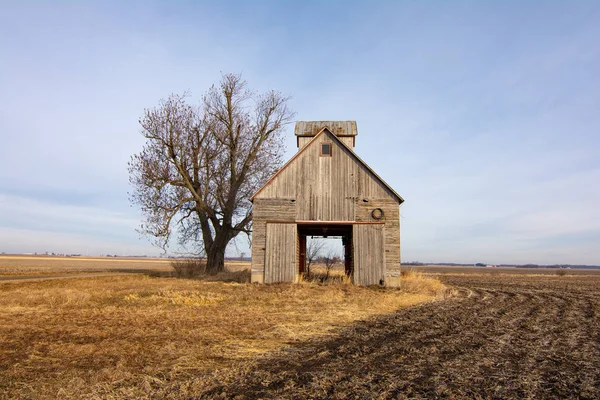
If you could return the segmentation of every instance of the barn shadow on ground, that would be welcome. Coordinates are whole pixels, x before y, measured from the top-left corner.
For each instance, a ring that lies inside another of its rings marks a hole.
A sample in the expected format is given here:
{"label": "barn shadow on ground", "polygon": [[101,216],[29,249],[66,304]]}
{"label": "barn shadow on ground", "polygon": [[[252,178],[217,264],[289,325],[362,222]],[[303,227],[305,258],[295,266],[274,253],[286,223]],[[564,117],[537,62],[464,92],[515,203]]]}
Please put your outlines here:
{"label": "barn shadow on ground", "polygon": [[[425,383],[427,376],[418,376],[426,371],[409,371],[404,367],[411,362],[418,364],[417,359],[423,355],[418,349],[424,345],[424,334],[415,335],[415,323],[434,314],[437,305],[428,304],[421,307],[404,309],[385,315],[381,315],[357,322],[351,325],[335,329],[325,336],[288,344],[284,349],[266,355],[257,361],[250,361],[231,370],[212,375],[202,383],[203,389],[197,396],[202,399],[223,398],[250,399],[261,398],[398,398],[401,389],[413,379],[422,379],[421,384]],[[435,398],[434,391],[426,387],[411,393],[419,398]],[[409,357],[402,361],[403,355]]]}
{"label": "barn shadow on ground", "polygon": [[[600,326],[598,294],[591,289],[595,282],[582,289],[577,284],[568,290],[560,280],[533,278],[516,280],[502,275],[491,277],[454,276],[449,283],[466,289],[463,294],[447,301],[432,302],[364,320],[336,330],[329,335],[296,343],[253,362],[249,361],[236,368],[197,379],[197,398],[299,398],[564,398],[596,398],[600,390],[600,359],[594,356],[598,350],[597,333]],[[575,349],[568,343],[574,336],[574,331],[579,344]],[[565,317],[558,321],[553,317],[561,309]]]}

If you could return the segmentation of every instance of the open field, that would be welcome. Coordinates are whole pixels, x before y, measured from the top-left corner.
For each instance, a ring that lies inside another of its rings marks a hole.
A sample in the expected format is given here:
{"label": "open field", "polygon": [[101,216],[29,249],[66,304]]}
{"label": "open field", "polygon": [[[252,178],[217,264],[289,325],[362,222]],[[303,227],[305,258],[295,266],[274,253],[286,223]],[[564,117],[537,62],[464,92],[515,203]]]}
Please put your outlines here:
{"label": "open field", "polygon": [[[23,276],[23,277],[64,275],[69,274],[114,273],[143,273],[172,271],[171,265],[172,259],[150,258],[129,258],[123,257],[119,258],[107,257],[72,257],[38,256],[0,255],[0,278],[5,277]],[[227,267],[233,271],[249,268],[250,262],[228,262]]]}
{"label": "open field", "polygon": [[196,392],[203,398],[223,397],[236,398],[414,398],[421,399],[444,398],[517,398],[556,399],[561,398],[600,399],[600,274],[567,276],[539,275],[446,273],[441,277],[444,282],[457,288],[463,295],[442,302],[430,303],[357,323],[339,330],[336,336],[316,339],[295,345],[231,372],[226,377],[214,375],[211,383],[206,379],[196,381]]}
{"label": "open field", "polygon": [[[558,276],[555,269],[541,270],[434,266],[419,268],[424,276],[412,272],[403,277],[404,289],[363,288],[345,284],[324,285],[307,282],[296,285],[256,285],[154,277],[142,273],[87,278],[74,275],[66,280],[0,281],[0,399],[51,398],[275,398],[600,398],[600,272],[591,270],[567,270],[567,276]],[[74,274],[94,268],[120,271],[126,262],[112,260],[104,267],[98,261],[76,259],[83,271],[69,260],[64,264],[42,265],[46,272],[59,273],[66,267]],[[131,262],[133,270],[144,272],[151,261],[142,260],[140,264]],[[230,273],[231,280],[245,281],[247,273]],[[153,266],[155,272],[171,269],[164,261]],[[29,260],[31,268],[40,268],[39,260]],[[426,277],[437,278],[453,289],[451,293],[437,280]]]}
{"label": "open field", "polygon": [[555,275],[560,272],[569,275],[600,275],[600,269],[579,269],[575,268],[571,269],[547,268],[527,268],[505,267],[484,267],[462,266],[425,265],[405,267],[410,269],[428,274],[461,274],[459,273],[470,274],[497,275],[499,274],[538,275]]}
{"label": "open field", "polygon": [[[405,291],[376,288],[364,288],[341,284],[323,285],[313,283],[269,285],[258,285],[153,277],[142,274],[126,275],[85,278],[74,276],[66,279],[0,282],[0,399],[59,398],[149,398],[162,397],[185,398],[189,389],[175,390],[175,386],[194,390],[194,380],[220,370],[235,371],[237,367],[251,362],[282,347],[305,342],[315,337],[333,337],[339,328],[379,314],[386,314],[401,308],[433,300],[447,293],[440,281],[407,275]],[[231,273],[232,278],[247,279],[247,273]]]}
{"label": "open field", "polygon": [[[147,273],[172,271],[171,265],[172,259],[157,258],[113,257],[70,257],[46,256],[0,255],[0,278],[5,277],[21,276],[25,277],[63,275],[72,274],[107,273]],[[543,274],[556,274],[559,269],[551,268],[538,268],[534,269],[502,267],[493,268],[431,265],[418,265],[404,268],[430,274],[464,273],[471,274],[532,274],[536,275]],[[250,262],[227,261],[227,267],[231,272],[250,268]],[[564,271],[569,275],[581,275],[600,274],[600,269],[569,269]],[[316,271],[323,272],[324,268],[318,264],[313,266]],[[335,268],[336,274],[344,268]]]}

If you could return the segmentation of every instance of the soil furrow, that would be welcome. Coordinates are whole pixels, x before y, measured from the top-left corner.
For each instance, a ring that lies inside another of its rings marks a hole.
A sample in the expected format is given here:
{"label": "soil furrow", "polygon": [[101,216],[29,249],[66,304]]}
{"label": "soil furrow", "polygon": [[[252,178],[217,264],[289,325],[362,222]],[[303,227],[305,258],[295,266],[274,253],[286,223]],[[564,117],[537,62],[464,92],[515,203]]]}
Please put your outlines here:
{"label": "soil furrow", "polygon": [[354,325],[340,330],[336,336],[306,342],[225,373],[202,378],[200,398],[226,397],[249,398],[561,398],[598,398],[600,391],[600,342],[597,289],[598,281],[586,282],[584,278],[567,280],[496,276],[490,277],[466,276],[444,277],[447,282],[460,288],[460,292],[470,296],[425,305]]}

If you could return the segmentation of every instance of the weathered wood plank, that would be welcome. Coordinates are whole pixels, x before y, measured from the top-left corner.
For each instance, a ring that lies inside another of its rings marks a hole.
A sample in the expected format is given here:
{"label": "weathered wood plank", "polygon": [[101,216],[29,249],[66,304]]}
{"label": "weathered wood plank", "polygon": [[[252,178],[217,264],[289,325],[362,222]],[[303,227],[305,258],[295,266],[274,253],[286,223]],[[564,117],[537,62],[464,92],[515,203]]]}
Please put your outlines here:
{"label": "weathered wood plank", "polygon": [[294,221],[296,218],[296,199],[276,198],[270,199],[264,198],[260,198],[254,200],[253,217],[254,220],[271,220],[276,219],[282,221]]}
{"label": "weathered wood plank", "polygon": [[[388,198],[373,199],[365,198],[356,200],[356,216],[355,220],[359,222],[366,222],[379,221],[385,223],[385,238],[386,272],[389,273],[399,274],[400,270],[400,240],[399,207],[396,201]],[[383,212],[383,217],[379,220],[374,219],[371,214],[376,208],[380,208]]]}
{"label": "weathered wood plank", "polygon": [[353,226],[354,275],[354,283],[360,285],[376,285],[385,281],[385,272],[384,267],[385,263],[384,240],[384,232],[383,225],[379,224],[361,224]]}
{"label": "weathered wood plank", "polygon": [[253,220],[252,245],[252,266],[251,272],[260,274],[264,273],[265,262],[266,238],[266,222],[259,220]]}
{"label": "weathered wood plank", "polygon": [[297,264],[297,224],[291,224],[267,223],[266,228],[266,241],[265,264],[264,283],[286,282],[293,282],[297,280],[298,271]]}

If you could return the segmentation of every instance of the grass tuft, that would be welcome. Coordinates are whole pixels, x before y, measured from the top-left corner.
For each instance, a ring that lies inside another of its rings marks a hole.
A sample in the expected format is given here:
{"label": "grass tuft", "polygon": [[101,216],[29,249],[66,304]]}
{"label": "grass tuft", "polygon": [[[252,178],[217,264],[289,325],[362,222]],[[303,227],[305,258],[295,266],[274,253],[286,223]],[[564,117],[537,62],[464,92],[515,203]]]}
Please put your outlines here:
{"label": "grass tuft", "polygon": [[181,259],[176,259],[171,262],[171,265],[174,271],[174,276],[178,278],[195,278],[201,276],[206,275],[206,271],[207,265],[205,259],[195,258],[179,258]]}
{"label": "grass tuft", "polygon": [[406,269],[401,272],[401,288],[408,293],[414,293],[423,294],[439,298],[448,296],[450,293],[448,288],[439,280],[435,278],[426,276],[423,273],[413,269]]}

